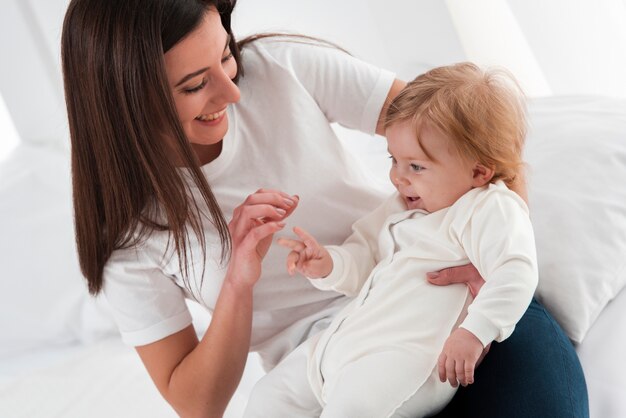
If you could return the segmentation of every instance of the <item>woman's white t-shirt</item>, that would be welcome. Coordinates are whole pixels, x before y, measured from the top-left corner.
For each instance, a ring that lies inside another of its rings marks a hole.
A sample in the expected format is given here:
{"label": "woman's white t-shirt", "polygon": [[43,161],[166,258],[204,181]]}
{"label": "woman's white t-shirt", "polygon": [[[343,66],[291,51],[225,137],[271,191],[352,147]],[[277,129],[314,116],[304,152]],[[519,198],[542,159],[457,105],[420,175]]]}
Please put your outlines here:
{"label": "woman's white t-shirt", "polygon": [[[202,168],[227,220],[231,220],[233,209],[258,188],[277,189],[300,196],[299,206],[287,221],[287,226],[280,235],[292,235],[291,228],[296,225],[307,229],[323,244],[339,244],[349,235],[352,223],[379,205],[384,196],[371,185],[354,157],[346,151],[330,126],[331,122],[373,134],[380,112],[395,76],[365,63],[334,48],[289,40],[270,38],[255,42],[243,49],[244,76],[240,79],[241,101],[228,108],[229,127],[220,156]],[[210,311],[214,309],[227,266],[219,264],[221,245],[212,226],[207,222],[205,228],[207,255],[205,266],[199,244],[193,241],[188,285],[183,282],[178,259],[165,232],[154,232],[145,243],[134,248],[115,251],[104,267],[104,292],[112,308],[124,342],[136,346],[151,343],[177,332],[191,324],[191,317],[184,298],[194,298]],[[318,327],[327,325],[332,316],[345,302],[346,297],[316,289],[305,278],[287,275],[285,265],[287,251],[273,244],[263,263],[262,275],[254,290],[254,306],[251,349],[260,353],[266,367],[271,367]]]}

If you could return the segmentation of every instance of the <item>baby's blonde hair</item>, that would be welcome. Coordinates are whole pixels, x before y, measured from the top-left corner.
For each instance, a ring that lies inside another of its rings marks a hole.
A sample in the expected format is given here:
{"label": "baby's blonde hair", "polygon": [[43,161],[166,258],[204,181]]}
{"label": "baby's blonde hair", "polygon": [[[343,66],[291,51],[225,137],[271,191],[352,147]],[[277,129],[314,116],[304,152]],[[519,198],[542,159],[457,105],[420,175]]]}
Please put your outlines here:
{"label": "baby's blonde hair", "polygon": [[429,123],[452,140],[457,151],[462,158],[477,161],[486,166],[494,169],[495,174],[490,182],[501,180],[510,187],[515,181],[516,175],[523,165],[522,150],[526,133],[526,112],[523,93],[512,75],[503,69],[482,70],[474,64],[465,62],[453,65],[435,68],[419,76],[408,84],[391,103],[385,118],[385,129],[396,123],[409,121],[413,122],[418,142],[423,123]]}

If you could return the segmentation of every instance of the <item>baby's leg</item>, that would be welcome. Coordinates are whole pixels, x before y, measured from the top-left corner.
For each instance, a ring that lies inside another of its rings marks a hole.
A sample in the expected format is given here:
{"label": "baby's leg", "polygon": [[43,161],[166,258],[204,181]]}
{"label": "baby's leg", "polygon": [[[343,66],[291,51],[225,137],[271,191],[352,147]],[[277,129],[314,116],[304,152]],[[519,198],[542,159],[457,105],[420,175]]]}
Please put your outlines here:
{"label": "baby's leg", "polygon": [[435,367],[432,373],[423,385],[419,389],[416,393],[403,403],[393,414],[393,418],[415,418],[425,416],[431,416],[439,412],[446,406],[456,393],[457,389],[452,387],[449,383],[440,381],[437,368]]}
{"label": "baby's leg", "polygon": [[319,417],[321,412],[321,407],[310,386],[307,373],[307,351],[305,342],[286,357],[272,370],[257,382],[252,391],[243,418],[269,418],[296,417],[300,418]]}
{"label": "baby's leg", "polygon": [[424,371],[412,366],[411,354],[395,352],[381,352],[364,357],[346,366],[324,386],[326,404],[321,415],[322,418],[338,418],[353,417],[366,418],[407,417],[413,418],[427,416],[436,412],[448,403],[456,391],[449,384],[438,382],[438,376],[434,370]]}

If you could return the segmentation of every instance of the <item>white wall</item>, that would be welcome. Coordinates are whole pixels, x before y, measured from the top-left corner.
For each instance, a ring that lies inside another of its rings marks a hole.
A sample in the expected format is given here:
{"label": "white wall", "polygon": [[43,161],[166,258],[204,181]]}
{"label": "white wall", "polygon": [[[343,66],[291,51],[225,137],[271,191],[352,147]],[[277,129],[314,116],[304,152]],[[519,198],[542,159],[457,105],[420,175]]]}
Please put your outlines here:
{"label": "white wall", "polygon": [[67,0],[3,0],[0,4],[0,56],[4,58],[0,70],[0,91],[21,139],[25,142],[58,146],[67,142],[67,125],[63,97],[59,59],[60,30]]}
{"label": "white wall", "polygon": [[316,36],[336,42],[358,57],[379,66],[395,71],[400,78],[408,79],[432,67],[462,60],[465,56],[445,4],[440,0],[388,0],[384,1],[364,0],[239,0],[233,21],[233,28],[239,36],[260,32],[287,31]]}
{"label": "white wall", "polygon": [[[408,79],[431,67],[469,59],[481,64],[504,65],[516,74],[529,95],[551,95],[596,94],[626,97],[626,84],[623,80],[626,65],[626,0],[359,0],[239,0],[234,20],[235,32],[241,36],[252,32],[288,30],[318,36],[337,42],[359,57],[396,72],[400,78]],[[61,147],[67,145],[67,123],[65,118],[59,60],[59,42],[62,19],[68,0],[0,0],[0,91],[22,141]],[[10,137],[0,117],[0,157]]]}
{"label": "white wall", "polygon": [[554,95],[566,95],[583,93],[622,97],[626,97],[626,6],[626,0],[507,0],[552,90]]}

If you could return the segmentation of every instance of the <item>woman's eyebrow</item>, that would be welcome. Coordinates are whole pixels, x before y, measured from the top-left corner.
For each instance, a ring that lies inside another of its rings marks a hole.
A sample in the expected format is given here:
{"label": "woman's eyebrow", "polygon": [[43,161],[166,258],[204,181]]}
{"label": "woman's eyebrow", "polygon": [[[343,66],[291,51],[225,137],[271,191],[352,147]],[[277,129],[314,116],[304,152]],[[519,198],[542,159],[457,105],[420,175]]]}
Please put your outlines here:
{"label": "woman's eyebrow", "polygon": [[210,69],[210,67],[206,67],[189,74],[188,74],[181,79],[175,86],[176,87],[177,87],[196,76],[203,73],[209,69]]}
{"label": "woman's eyebrow", "polygon": [[[210,65],[209,67],[205,67],[184,76],[175,86],[176,88],[190,79],[193,78],[198,75],[203,73],[211,68]],[[224,51],[228,48],[230,41],[231,37],[229,34],[226,39],[226,42],[223,51]]]}

